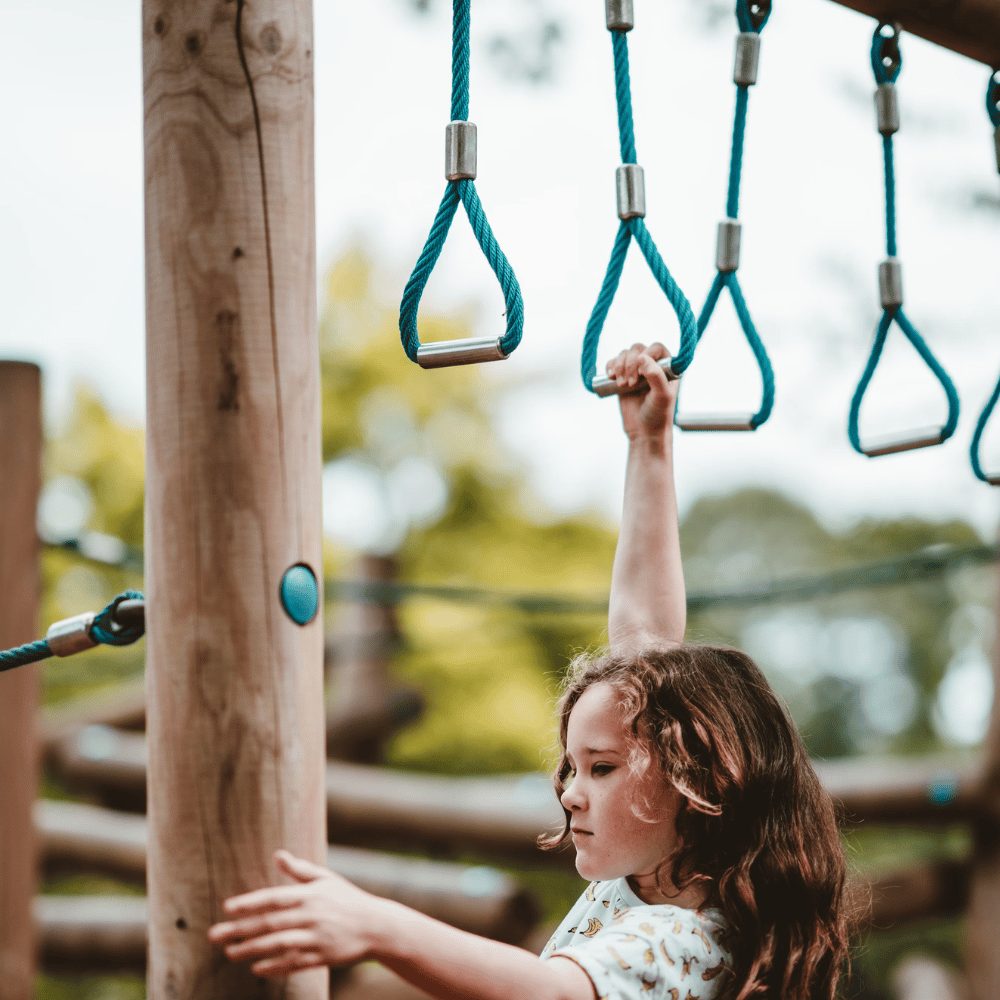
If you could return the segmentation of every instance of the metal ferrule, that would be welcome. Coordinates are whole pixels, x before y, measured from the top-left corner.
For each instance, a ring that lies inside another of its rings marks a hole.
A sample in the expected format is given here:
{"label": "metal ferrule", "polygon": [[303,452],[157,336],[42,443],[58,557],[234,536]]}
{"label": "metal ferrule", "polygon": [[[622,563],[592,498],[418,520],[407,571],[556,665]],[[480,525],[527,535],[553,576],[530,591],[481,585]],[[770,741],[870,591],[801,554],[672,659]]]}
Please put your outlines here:
{"label": "metal ferrule", "polygon": [[636,164],[623,164],[616,169],[616,183],[618,214],[620,219],[640,218],[645,217],[646,211],[644,176],[643,168]]}
{"label": "metal ferrule", "polygon": [[93,613],[88,612],[57,622],[50,626],[46,635],[46,640],[53,655],[61,657],[65,657],[92,648],[99,644],[90,636],[90,630],[95,617]]}
{"label": "metal ferrule", "polygon": [[[615,396],[643,394],[649,390],[649,384],[645,379],[640,377],[635,387],[627,387],[621,386],[613,379],[607,376],[597,376],[592,381],[591,388],[596,395],[603,398]],[[672,381],[679,379],[680,375],[674,373],[671,367],[671,359],[665,358],[658,361],[658,365],[664,372],[667,378]]]}
{"label": "metal ferrule", "polygon": [[734,73],[734,83],[738,86],[748,87],[757,84],[760,53],[760,35],[755,32],[742,32],[737,37],[736,43]]}
{"label": "metal ferrule", "polygon": [[1000,126],[995,131],[995,135],[996,157],[997,162],[998,172],[1000,172]]}
{"label": "metal ferrule", "polygon": [[477,175],[477,129],[474,123],[467,121],[452,121],[446,127],[446,178],[450,181],[466,179],[475,179]]}
{"label": "metal ferrule", "polygon": [[753,414],[702,414],[704,415],[678,416],[674,422],[679,429],[686,431],[738,431],[743,432],[756,430],[753,423]]}
{"label": "metal ferrule", "polygon": [[939,427],[917,429],[904,436],[888,436],[877,438],[862,446],[862,452],[869,457],[874,457],[924,448],[939,445],[944,441],[944,429]]}
{"label": "metal ferrule", "polygon": [[418,364],[424,369],[447,367],[503,360],[507,357],[500,348],[499,338],[472,338],[423,344],[418,348],[417,357]]}
{"label": "metal ferrule", "polygon": [[879,85],[875,93],[875,103],[877,114],[877,126],[879,133],[885,136],[894,134],[900,130],[900,115],[897,91],[894,83],[885,83]]}
{"label": "metal ferrule", "polygon": [[633,0],[606,0],[606,21],[608,30],[623,32],[631,31],[634,26],[634,17]]}
{"label": "metal ferrule", "polygon": [[728,218],[719,223],[718,229],[716,266],[719,271],[725,273],[734,272],[738,269],[740,261],[741,235],[741,223],[735,219]]}
{"label": "metal ferrule", "polygon": [[903,303],[902,271],[900,261],[896,258],[889,258],[879,264],[879,287],[881,304],[884,309],[900,307]]}

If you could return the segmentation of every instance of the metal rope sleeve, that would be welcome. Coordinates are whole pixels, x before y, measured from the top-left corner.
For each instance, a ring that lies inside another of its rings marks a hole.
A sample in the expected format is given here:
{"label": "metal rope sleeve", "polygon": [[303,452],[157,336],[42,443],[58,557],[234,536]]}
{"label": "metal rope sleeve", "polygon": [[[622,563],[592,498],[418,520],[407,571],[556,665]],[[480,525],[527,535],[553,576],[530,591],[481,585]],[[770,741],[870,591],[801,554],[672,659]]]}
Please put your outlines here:
{"label": "metal rope sleeve", "polygon": [[[698,319],[698,341],[707,330],[723,288],[728,288],[744,335],[752,351],[760,371],[762,386],[761,404],[750,420],[751,429],[756,429],[768,420],[773,409],[775,388],[773,368],[745,301],[736,271],[717,271]],[[727,198],[727,217],[732,220],[738,220],[744,146],[749,98],[749,85],[737,85]],[[753,32],[759,35],[770,15],[770,6],[762,18],[755,18],[751,12],[749,0],[738,0],[736,7],[738,26],[742,32]],[[680,419],[675,410],[675,422]]]}
{"label": "metal rope sleeve", "polygon": [[[128,590],[119,595],[96,616],[89,630],[89,634],[96,644],[103,644],[121,646],[133,643],[143,636],[145,630],[144,625],[119,625],[114,618],[114,613],[120,603],[127,600],[143,600],[142,592]],[[47,640],[42,639],[19,647],[0,651],[0,672],[41,661],[54,656]]]}
{"label": "metal rope sleeve", "polygon": [[[990,397],[978,418],[970,448],[970,457],[973,470],[978,479],[992,485],[1000,485],[1000,475],[991,475],[986,473],[982,465],[981,446],[983,435],[1000,398],[1000,377]],[[1000,128],[1000,71],[994,71],[990,77],[986,94],[986,106],[988,117],[995,128]]]}
{"label": "metal rope sleeve", "polygon": [[[861,444],[859,426],[860,410],[865,393],[879,363],[891,324],[895,322],[919,354],[943,388],[947,400],[948,412],[938,443],[943,443],[954,434],[959,418],[960,402],[954,383],[935,357],[918,331],[904,313],[901,305],[885,307],[877,328],[869,359],[852,398],[848,423],[848,437],[853,448],[860,454],[865,454]],[[898,34],[887,36],[882,31],[888,25],[881,23],[875,28],[871,49],[871,64],[877,85],[895,84],[902,68],[902,55],[898,45]],[[893,135],[882,135],[883,145],[887,256],[894,259],[897,255],[896,200]],[[886,48],[889,42],[893,49]]]}
{"label": "metal rope sleeve", "polygon": [[[420,341],[418,331],[418,314],[421,297],[442,250],[459,203],[463,204],[477,240],[501,287],[506,307],[506,329],[499,346],[505,355],[512,353],[520,342],[523,333],[524,313],[522,294],[516,275],[495,238],[479,199],[473,180],[448,181],[428,237],[403,292],[400,309],[399,326],[402,345],[410,360],[416,362]],[[451,105],[451,121],[468,121],[470,82],[470,0],[453,0],[452,94]]]}
{"label": "metal rope sleeve", "polygon": [[[673,278],[641,217],[621,220],[601,288],[587,325],[581,352],[581,377],[586,388],[593,392],[592,383],[597,373],[597,352],[605,321],[618,288],[629,244],[634,238],[660,288],[677,317],[680,327],[680,346],[671,359],[671,369],[678,376],[690,365],[697,341],[697,323],[689,301]],[[623,164],[636,163],[636,153],[627,38],[625,32],[612,30],[616,96],[620,150]]]}

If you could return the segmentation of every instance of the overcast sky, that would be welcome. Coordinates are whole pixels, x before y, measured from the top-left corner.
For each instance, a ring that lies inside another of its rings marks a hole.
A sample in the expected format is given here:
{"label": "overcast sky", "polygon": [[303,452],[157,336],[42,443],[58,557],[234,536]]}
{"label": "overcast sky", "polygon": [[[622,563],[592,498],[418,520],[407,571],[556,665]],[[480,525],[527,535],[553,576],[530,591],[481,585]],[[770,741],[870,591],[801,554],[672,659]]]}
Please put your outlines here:
{"label": "overcast sky", "polygon": [[[967,453],[975,421],[1000,371],[1000,306],[996,293],[1000,183],[983,99],[987,68],[906,35],[900,90],[904,129],[897,138],[899,238],[908,314],[956,381],[964,406],[958,433],[943,447],[871,461],[853,453],[845,435],[850,398],[867,356],[878,315],[876,268],[884,253],[881,145],[874,126],[868,56],[872,22],[827,0],[779,1],[764,33],[760,84],[751,94],[742,200],[744,237],[741,283],[776,370],[775,416],[754,435],[679,435],[677,468],[682,502],[751,482],[779,486],[810,503],[833,524],[868,514],[970,517],[987,538],[997,529],[997,493],[973,478]],[[578,383],[579,346],[617,228],[613,184],[618,157],[611,48],[599,0],[477,0],[473,7],[471,119],[479,123],[479,193],[495,232],[521,282],[526,310],[525,342],[512,358],[487,372],[508,387],[497,421],[504,437],[528,462],[540,498],[560,511],[595,506],[617,516],[625,452],[613,401],[593,400]],[[141,64],[138,0],[3,0],[6,52],[0,66],[5,128],[0,167],[0,269],[3,279],[0,357],[34,359],[44,367],[48,418],[57,420],[75,378],[89,379],[121,417],[142,422],[144,409]],[[321,270],[352,244],[363,244],[385,270],[387,294],[398,294],[426,236],[443,188],[442,147],[450,89],[450,3],[420,18],[402,0],[316,1],[317,229]],[[715,229],[724,209],[734,95],[731,71],[735,17],[706,28],[702,0],[636,0],[637,27],[630,37],[638,158],[646,172],[649,229],[697,312],[713,274]],[[686,381],[684,404],[692,410],[750,411],[757,407],[759,379],[726,295]],[[896,329],[862,417],[871,434],[943,422],[944,396]],[[502,331],[502,297],[461,212],[424,299],[431,309],[475,306],[480,336]],[[676,323],[633,247],[600,352],[601,361],[636,339],[678,344]],[[487,40],[498,32],[528,39],[541,7],[565,24],[552,80],[537,86],[511,79],[488,53]],[[987,465],[1000,469],[1000,418],[987,440]]]}

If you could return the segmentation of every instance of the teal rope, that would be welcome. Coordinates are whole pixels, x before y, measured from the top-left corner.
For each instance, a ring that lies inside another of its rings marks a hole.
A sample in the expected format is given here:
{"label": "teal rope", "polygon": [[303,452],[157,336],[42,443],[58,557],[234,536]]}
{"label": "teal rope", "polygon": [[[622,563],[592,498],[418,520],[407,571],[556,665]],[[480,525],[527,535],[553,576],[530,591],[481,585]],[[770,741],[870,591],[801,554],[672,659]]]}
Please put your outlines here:
{"label": "teal rope", "polygon": [[[747,307],[736,271],[720,272],[716,274],[698,319],[698,341],[706,332],[723,289],[729,289],[743,333],[755,357],[762,378],[762,396],[760,406],[749,422],[754,430],[767,421],[772,412],[774,400],[774,373],[769,357]],[[727,196],[727,216],[732,219],[738,219],[744,146],[750,87],[737,85],[737,90]],[[753,4],[748,0],[738,0],[736,7],[737,20],[741,31],[759,33],[772,13],[770,4]],[[675,422],[684,420],[675,412]],[[761,8],[755,15],[754,7]]]}
{"label": "teal rope", "polygon": [[[680,327],[680,346],[670,361],[674,375],[680,375],[690,365],[698,337],[697,322],[688,300],[673,278],[642,218],[621,220],[615,239],[608,267],[585,331],[581,354],[581,377],[586,388],[592,392],[592,383],[597,374],[597,355],[600,338],[609,311],[617,291],[630,242],[634,239],[660,288],[677,317]],[[622,163],[637,163],[627,40],[625,32],[612,31],[619,138]]]}
{"label": "teal rope", "polygon": [[[954,433],[957,426],[960,408],[959,398],[954,383],[939,363],[922,337],[900,307],[885,308],[876,330],[875,340],[866,366],[852,398],[848,423],[848,437],[855,451],[864,455],[860,440],[859,419],[863,398],[880,360],[890,327],[894,321],[919,354],[943,388],[947,399],[948,414],[941,433],[940,444],[949,439]],[[874,32],[871,49],[871,64],[877,84],[895,83],[902,69],[902,54],[899,45],[899,32],[896,26],[880,23]],[[893,139],[892,134],[883,136],[887,256],[894,258],[897,254],[896,202]]]}
{"label": "teal rope", "polygon": [[0,672],[36,662],[49,658],[52,654],[46,640],[39,640],[16,648],[0,651]]}
{"label": "teal rope", "polygon": [[[522,294],[516,275],[493,234],[472,180],[464,179],[448,182],[428,237],[403,292],[400,309],[399,328],[403,347],[410,360],[416,362],[420,341],[418,331],[418,311],[423,292],[442,250],[459,203],[464,206],[475,236],[501,287],[506,307],[506,330],[499,343],[503,355],[509,355],[516,349],[522,338],[524,319]],[[451,121],[467,121],[469,108],[470,44],[470,0],[453,0],[453,33]]]}
{"label": "teal rope", "polygon": [[[970,455],[972,467],[975,474],[981,481],[994,485],[1000,485],[1000,477],[990,477],[983,468],[981,456],[981,443],[988,423],[1000,399],[1000,378],[978,419],[970,448]],[[986,94],[986,108],[989,119],[995,127],[1000,128],[1000,71],[994,71],[990,77]]]}
{"label": "teal rope", "polygon": [[[91,636],[97,643],[118,646],[128,645],[135,642],[145,633],[144,625],[119,626],[114,620],[114,612],[123,600],[143,600],[142,592],[128,590],[119,595],[96,616],[90,630]],[[0,672],[48,659],[53,655],[46,640],[39,640],[16,648],[0,651]]]}

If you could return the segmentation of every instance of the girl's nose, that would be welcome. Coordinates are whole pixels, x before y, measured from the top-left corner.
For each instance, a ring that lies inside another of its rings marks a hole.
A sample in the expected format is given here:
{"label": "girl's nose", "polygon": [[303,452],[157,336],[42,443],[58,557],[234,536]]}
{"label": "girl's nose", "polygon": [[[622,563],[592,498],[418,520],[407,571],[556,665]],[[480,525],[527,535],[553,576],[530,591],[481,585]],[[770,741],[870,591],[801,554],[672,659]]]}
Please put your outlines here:
{"label": "girl's nose", "polygon": [[560,801],[563,806],[569,813],[582,808],[583,803],[583,797],[580,791],[579,781],[573,780],[567,789],[565,789],[560,797]]}

